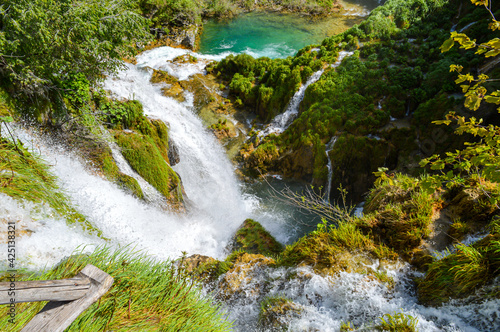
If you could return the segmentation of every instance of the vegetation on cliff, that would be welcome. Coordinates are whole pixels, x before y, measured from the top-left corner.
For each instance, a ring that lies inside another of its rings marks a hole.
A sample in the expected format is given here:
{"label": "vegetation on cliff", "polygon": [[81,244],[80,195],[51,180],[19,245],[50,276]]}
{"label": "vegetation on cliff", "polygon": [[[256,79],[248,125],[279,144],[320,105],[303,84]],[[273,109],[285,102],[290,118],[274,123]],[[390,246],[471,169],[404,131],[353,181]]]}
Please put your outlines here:
{"label": "vegetation on cliff", "polygon": [[[359,141],[368,135],[375,139],[368,148],[362,143],[350,155],[364,155],[363,149],[379,150],[368,169],[358,161],[351,161],[348,174],[334,178],[332,198],[338,198],[337,186],[349,187],[352,200],[358,203],[375,178],[371,172],[382,166],[416,174],[422,171],[417,162],[422,158],[458,147],[466,138],[454,139],[450,129],[437,127],[432,121],[440,119],[450,110],[465,111],[460,106],[459,87],[452,83],[454,75],[448,68],[454,63],[467,69],[485,65],[484,70],[492,71],[491,75],[496,75],[496,70],[471,50],[453,50],[443,54],[438,49],[448,37],[451,29],[465,29],[479,44],[492,38],[494,32],[488,29],[488,12],[465,3],[459,10],[457,2],[438,1],[410,2],[387,1],[384,6],[375,9],[364,22],[337,36],[325,39],[321,45],[305,47],[292,58],[271,60],[266,58],[254,59],[245,54],[225,59],[212,69],[224,80],[235,100],[241,100],[246,108],[258,114],[263,121],[268,121],[283,110],[295,92],[315,70],[326,69],[320,79],[308,87],[297,118],[283,134],[263,140],[254,137],[241,151],[241,158],[247,168],[274,172],[310,181],[318,187],[327,181],[325,146],[334,135],[351,135],[351,141]],[[355,51],[335,69],[331,68],[340,51]],[[344,158],[333,158],[333,168],[346,170]],[[333,154],[338,155],[342,149],[334,147]],[[363,182],[362,190],[357,191],[358,183]],[[365,180],[353,185],[360,178]]]}

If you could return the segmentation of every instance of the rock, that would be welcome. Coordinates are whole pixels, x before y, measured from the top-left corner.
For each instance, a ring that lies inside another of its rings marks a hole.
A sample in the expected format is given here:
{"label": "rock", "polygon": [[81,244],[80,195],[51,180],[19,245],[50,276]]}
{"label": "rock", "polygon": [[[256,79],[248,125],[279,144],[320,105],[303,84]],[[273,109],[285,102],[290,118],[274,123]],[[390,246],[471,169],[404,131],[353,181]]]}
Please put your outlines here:
{"label": "rock", "polygon": [[283,154],[278,162],[278,172],[282,174],[286,177],[306,180],[310,180],[311,176],[313,172],[314,158],[314,148],[312,144],[308,145],[302,146],[297,150],[293,151],[289,151]]}
{"label": "rock", "polygon": [[385,166],[385,162],[391,150],[391,143],[384,140],[379,140],[362,136],[356,136],[347,134],[338,138],[337,142],[329,154],[332,165],[333,172],[330,198],[335,201],[341,198],[341,194],[338,189],[340,185],[347,190],[347,203],[357,204],[364,200],[364,196],[372,186],[376,178],[373,172],[377,171],[379,167]]}
{"label": "rock", "polygon": [[180,162],[180,158],[177,145],[175,143],[172,139],[173,138],[169,137],[168,157],[168,158],[170,165],[170,166],[174,166]]}
{"label": "rock", "polygon": [[251,219],[246,219],[242,225],[238,230],[229,245],[230,251],[238,250],[242,249],[248,253],[254,254],[271,255],[280,253],[282,249],[282,245],[265,229],[261,225],[261,224]]}
{"label": "rock", "polygon": [[162,90],[164,96],[173,98],[179,102],[181,103],[185,101],[184,90],[181,86],[179,82],[176,82],[167,87],[163,87]]}
{"label": "rock", "polygon": [[178,82],[178,79],[167,72],[160,70],[153,69],[153,73],[151,79],[150,78],[151,83],[163,83],[170,84],[170,85]]}
{"label": "rock", "polygon": [[155,36],[155,40],[144,47],[144,51],[161,46],[183,47],[196,51],[199,46],[199,38],[201,31],[200,25],[196,24],[185,24],[183,22],[177,26],[172,26],[155,28],[151,28],[150,32]]}
{"label": "rock", "polygon": [[197,110],[210,105],[214,108],[218,107],[222,104],[223,106],[223,100],[221,96],[217,93],[218,89],[218,84],[214,80],[213,76],[209,75],[195,74],[189,80],[179,82],[182,88],[191,92],[194,94],[194,105]]}
{"label": "rock", "polygon": [[491,217],[494,214],[498,213],[498,209],[495,205],[490,203],[488,197],[484,192],[477,188],[465,188],[452,195],[449,203],[447,205],[451,219],[459,219],[471,225],[478,224],[484,225]]}
{"label": "rock", "polygon": [[259,323],[266,331],[269,330],[275,331],[287,330],[288,323],[291,319],[299,317],[303,310],[301,306],[283,297],[274,297],[268,298],[261,302],[261,311],[259,315]]}
{"label": "rock", "polygon": [[217,261],[217,260],[211,257],[197,254],[194,254],[182,260],[182,267],[189,273],[191,273],[208,263],[213,263]]}
{"label": "rock", "polygon": [[275,264],[275,261],[262,255],[244,253],[236,259],[232,268],[225,274],[218,287],[220,291],[220,295],[227,300],[232,297],[237,296],[241,293],[245,292],[245,296],[255,297],[259,296],[262,290],[259,285],[255,285],[255,287],[249,290],[245,289],[258,274],[259,270]]}

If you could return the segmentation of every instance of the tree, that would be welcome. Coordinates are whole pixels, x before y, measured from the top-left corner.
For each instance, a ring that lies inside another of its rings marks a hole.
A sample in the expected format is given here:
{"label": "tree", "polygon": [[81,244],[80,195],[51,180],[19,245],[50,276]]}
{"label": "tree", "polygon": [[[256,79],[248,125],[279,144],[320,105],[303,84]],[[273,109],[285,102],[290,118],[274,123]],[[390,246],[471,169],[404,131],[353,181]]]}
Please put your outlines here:
{"label": "tree", "polygon": [[[453,122],[458,123],[454,133],[461,135],[465,133],[481,138],[476,142],[467,142],[464,149],[446,153],[445,157],[435,155],[421,161],[422,166],[430,165],[432,170],[441,170],[440,174],[429,177],[425,185],[432,190],[444,183],[449,187],[457,184],[478,186],[489,196],[490,202],[497,205],[500,200],[498,192],[493,193],[491,183],[500,184],[500,127],[493,125],[483,125],[483,120],[472,117],[467,119],[452,112],[448,114],[446,120],[434,121],[435,124],[444,124],[449,125]],[[489,81],[497,80],[489,78],[486,74],[481,74],[476,77],[469,73],[462,74],[463,66],[451,65],[449,71],[455,71],[459,73],[456,83],[460,85],[466,97],[464,107],[476,111],[483,102],[500,105],[500,90],[488,92],[484,84]],[[500,55],[500,38],[494,38],[484,43],[478,44],[463,33],[452,32],[450,38],[443,43],[440,51],[445,52],[451,49],[456,42],[464,49],[476,49],[476,54],[482,54],[486,57],[494,57]],[[492,17],[492,21],[489,25],[489,29],[493,31],[500,30],[500,23],[496,19],[491,9],[491,3],[487,0],[470,0],[474,4],[484,6]],[[500,112],[500,106],[496,109]]]}
{"label": "tree", "polygon": [[148,21],[133,11],[135,0],[3,0],[0,6],[0,78],[5,82],[9,82],[18,93],[32,97],[48,97],[53,90],[61,90],[62,82],[69,80],[78,75],[82,75],[92,86],[103,79],[103,74],[115,72],[122,64],[121,57],[134,54],[134,43],[148,39]]}

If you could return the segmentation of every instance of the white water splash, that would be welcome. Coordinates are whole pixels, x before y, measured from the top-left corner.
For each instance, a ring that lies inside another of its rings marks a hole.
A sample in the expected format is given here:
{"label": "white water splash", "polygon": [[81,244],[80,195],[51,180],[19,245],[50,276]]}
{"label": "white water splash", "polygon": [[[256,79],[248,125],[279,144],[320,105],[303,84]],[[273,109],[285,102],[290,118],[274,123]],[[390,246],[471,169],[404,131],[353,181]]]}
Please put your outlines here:
{"label": "white water splash", "polygon": [[453,301],[438,308],[426,307],[418,304],[410,279],[415,276],[406,265],[397,265],[390,268],[383,268],[375,262],[374,269],[381,269],[394,280],[394,288],[364,274],[341,272],[332,277],[320,276],[307,267],[285,269],[258,268],[251,273],[251,278],[245,279],[239,292],[231,295],[228,301],[229,318],[236,320],[236,331],[268,331],[258,324],[261,301],[268,297],[281,297],[291,300],[302,311],[298,314],[291,315],[284,321],[288,331],[320,331],[329,332],[339,331],[342,323],[351,322],[360,331],[374,331],[373,325],[380,323],[380,318],[386,314],[404,313],[417,319],[417,329],[421,332],[456,331],[470,332],[475,331],[499,331],[500,322],[497,318],[500,313],[500,302],[497,298],[481,301],[466,299]]}
{"label": "white water splash", "polygon": [[94,236],[85,234],[78,225],[68,226],[64,218],[60,216],[47,205],[42,203],[37,203],[16,200],[4,194],[0,194],[0,226],[2,230],[0,234],[0,271],[7,271],[7,255],[8,251],[7,232],[8,222],[14,222],[16,228],[15,251],[16,256],[15,267],[37,270],[52,266],[60,261],[62,257],[69,256],[78,246],[89,245],[85,251],[90,251],[96,243],[101,245],[103,241]]}

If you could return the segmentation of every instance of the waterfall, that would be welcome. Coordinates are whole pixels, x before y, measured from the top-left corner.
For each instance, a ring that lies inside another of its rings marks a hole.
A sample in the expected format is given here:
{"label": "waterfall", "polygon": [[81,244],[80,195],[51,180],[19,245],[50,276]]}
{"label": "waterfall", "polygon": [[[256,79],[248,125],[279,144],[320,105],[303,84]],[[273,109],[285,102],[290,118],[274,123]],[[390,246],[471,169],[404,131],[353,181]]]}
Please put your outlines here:
{"label": "waterfall", "polygon": [[246,218],[256,218],[282,242],[287,241],[290,231],[283,227],[284,217],[262,210],[259,198],[250,194],[242,194],[241,186],[234,173],[234,168],[217,140],[205,127],[192,109],[192,99],[187,98],[187,102],[181,103],[162,95],[161,86],[150,84],[151,68],[159,68],[170,71],[176,76],[181,78],[204,70],[203,59],[197,64],[186,64],[186,68],[167,61],[189,51],[170,48],[160,48],[145,53],[139,57],[137,66],[129,64],[115,77],[109,77],[103,87],[119,98],[136,99],[143,103],[145,115],[168,122],[169,136],[176,142],[181,162],[172,167],[180,175],[189,203],[189,210],[184,214],[170,212],[158,206],[162,199],[155,190],[130,168],[114,143],[109,143],[120,171],[137,179],[146,195],[147,201],[142,201],[126,193],[116,185],[91,172],[83,161],[46,138],[19,126],[15,126],[15,134],[27,148],[43,158],[51,167],[51,172],[57,177],[59,187],[69,198],[71,204],[102,232],[107,241],[86,233],[78,227],[67,225],[64,217],[57,217],[44,205],[24,202],[14,205],[1,198],[0,210],[5,211],[4,215],[26,215],[27,227],[34,232],[19,239],[24,250],[19,255],[24,258],[20,266],[35,269],[52,266],[73,251],[78,245],[87,245],[89,250],[98,245],[105,243],[112,246],[131,245],[161,259],[178,258],[182,253],[207,255],[217,258],[224,258],[226,245],[236,230]]}
{"label": "waterfall", "polygon": [[325,191],[325,202],[327,203],[331,202],[330,201],[331,183],[333,174],[333,170],[331,158],[330,159],[329,152],[334,149],[333,148],[338,138],[337,136],[333,136],[326,146],[326,154],[328,161],[327,165],[328,171],[328,178]]}
{"label": "waterfall", "polygon": [[[258,136],[266,136],[272,133],[280,134],[286,130],[296,118],[299,112],[299,107],[301,103],[304,98],[307,87],[312,84],[319,80],[325,69],[321,69],[313,74],[299,89],[293,96],[284,112],[276,116],[271,122],[268,127],[263,130]],[[340,51],[337,61],[330,66],[333,68],[337,67],[342,61],[345,57],[353,54],[353,52]]]}

